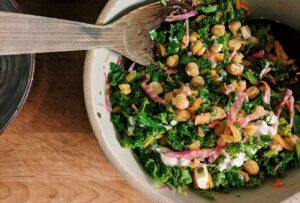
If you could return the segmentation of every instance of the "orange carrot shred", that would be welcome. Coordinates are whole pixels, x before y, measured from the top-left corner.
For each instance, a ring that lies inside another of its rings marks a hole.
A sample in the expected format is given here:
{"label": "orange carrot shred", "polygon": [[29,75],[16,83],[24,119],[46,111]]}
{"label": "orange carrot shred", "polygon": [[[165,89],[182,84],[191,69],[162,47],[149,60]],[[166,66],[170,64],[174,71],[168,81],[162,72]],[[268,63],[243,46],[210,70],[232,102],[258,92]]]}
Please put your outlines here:
{"label": "orange carrot shred", "polygon": [[276,188],[281,188],[285,186],[285,182],[279,179],[277,179],[273,181],[273,186]]}
{"label": "orange carrot shred", "polygon": [[235,6],[237,9],[241,9],[241,4],[240,0],[236,0],[235,2]]}
{"label": "orange carrot shred", "polygon": [[166,55],[166,49],[160,42],[158,45],[160,53],[163,57]]}

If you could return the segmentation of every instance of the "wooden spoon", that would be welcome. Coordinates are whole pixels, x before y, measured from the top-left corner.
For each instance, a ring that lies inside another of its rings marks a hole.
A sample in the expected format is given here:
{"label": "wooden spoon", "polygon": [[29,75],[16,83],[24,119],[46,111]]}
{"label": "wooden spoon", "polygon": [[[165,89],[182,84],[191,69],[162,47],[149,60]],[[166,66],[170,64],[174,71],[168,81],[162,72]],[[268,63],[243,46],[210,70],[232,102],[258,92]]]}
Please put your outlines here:
{"label": "wooden spoon", "polygon": [[143,65],[147,65],[153,62],[154,56],[153,52],[154,44],[150,37],[149,31],[159,28],[161,24],[170,13],[175,10],[181,8],[187,8],[187,5],[177,1],[173,1],[164,6],[158,2],[143,6],[122,17],[118,20],[108,25],[101,26],[50,18],[28,15],[4,12],[0,12],[0,55],[4,55],[53,52],[83,50],[88,50],[98,48],[110,48],[118,52],[131,60]]}

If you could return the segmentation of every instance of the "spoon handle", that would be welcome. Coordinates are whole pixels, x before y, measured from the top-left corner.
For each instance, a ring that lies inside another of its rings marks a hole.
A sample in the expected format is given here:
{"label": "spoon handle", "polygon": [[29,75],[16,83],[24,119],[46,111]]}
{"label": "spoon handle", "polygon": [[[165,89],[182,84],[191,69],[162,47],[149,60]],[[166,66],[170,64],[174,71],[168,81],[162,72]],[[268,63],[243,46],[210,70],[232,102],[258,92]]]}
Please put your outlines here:
{"label": "spoon handle", "polygon": [[57,52],[64,51],[87,50],[103,47],[108,47],[113,48],[117,46],[122,46],[123,42],[122,36],[119,31],[116,30],[113,25],[104,26],[100,26],[51,18],[4,12],[0,12],[0,55],[8,55],[17,54],[34,53]]}

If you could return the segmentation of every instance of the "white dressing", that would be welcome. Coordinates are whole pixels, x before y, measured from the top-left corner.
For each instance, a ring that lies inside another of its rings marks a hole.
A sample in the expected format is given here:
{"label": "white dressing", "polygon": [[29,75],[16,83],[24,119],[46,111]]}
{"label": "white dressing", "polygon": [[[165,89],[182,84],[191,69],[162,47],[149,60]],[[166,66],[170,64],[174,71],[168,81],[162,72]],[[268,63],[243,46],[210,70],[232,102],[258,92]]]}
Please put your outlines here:
{"label": "white dressing", "polygon": [[239,167],[241,167],[247,159],[246,154],[244,153],[238,153],[235,158],[232,159],[232,158],[227,152],[223,151],[223,155],[225,156],[225,159],[222,161],[223,162],[218,164],[218,169],[221,171],[225,171],[223,170],[229,169],[234,166]]}

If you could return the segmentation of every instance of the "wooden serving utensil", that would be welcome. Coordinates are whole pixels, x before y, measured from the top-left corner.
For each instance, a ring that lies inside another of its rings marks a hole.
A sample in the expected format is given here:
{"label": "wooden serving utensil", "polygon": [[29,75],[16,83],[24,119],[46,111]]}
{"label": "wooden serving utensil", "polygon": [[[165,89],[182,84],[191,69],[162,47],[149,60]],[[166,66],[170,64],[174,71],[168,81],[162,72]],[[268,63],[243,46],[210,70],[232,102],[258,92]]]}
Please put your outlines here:
{"label": "wooden serving utensil", "polygon": [[118,52],[131,60],[143,65],[147,65],[153,62],[154,55],[153,52],[154,44],[151,39],[149,33],[151,30],[159,28],[161,24],[171,12],[179,8],[187,8],[187,5],[177,1],[173,1],[164,6],[159,2],[150,4],[140,7],[124,16],[118,20],[108,25],[101,26],[51,18],[28,15],[4,12],[0,12],[0,55],[4,55],[37,53],[83,50],[88,50],[98,48],[110,48]]}

